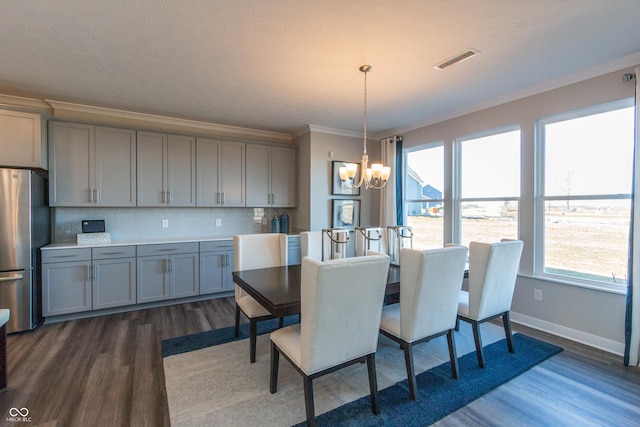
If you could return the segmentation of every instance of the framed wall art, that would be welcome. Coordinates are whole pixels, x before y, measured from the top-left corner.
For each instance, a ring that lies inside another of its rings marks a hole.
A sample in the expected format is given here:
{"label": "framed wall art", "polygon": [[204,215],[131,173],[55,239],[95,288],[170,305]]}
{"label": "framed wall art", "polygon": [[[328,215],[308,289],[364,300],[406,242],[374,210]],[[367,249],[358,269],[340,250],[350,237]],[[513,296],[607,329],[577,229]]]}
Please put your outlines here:
{"label": "framed wall art", "polygon": [[[332,195],[360,195],[360,188],[351,188],[341,181],[339,172],[339,168],[353,162],[333,161],[332,164]],[[358,173],[360,169],[360,163],[356,163],[358,166]]]}
{"label": "framed wall art", "polygon": [[343,229],[353,230],[360,225],[360,200],[348,199],[332,199],[332,227],[335,228],[345,228]]}

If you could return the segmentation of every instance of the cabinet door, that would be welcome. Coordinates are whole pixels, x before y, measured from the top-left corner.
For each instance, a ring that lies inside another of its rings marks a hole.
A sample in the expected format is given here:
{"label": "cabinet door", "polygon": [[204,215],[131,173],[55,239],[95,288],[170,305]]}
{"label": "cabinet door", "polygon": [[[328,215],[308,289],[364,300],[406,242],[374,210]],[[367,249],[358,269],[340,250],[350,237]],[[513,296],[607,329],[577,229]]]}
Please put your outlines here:
{"label": "cabinet door", "polygon": [[42,264],[42,313],[44,317],[87,311],[92,310],[91,273],[91,261],[75,261],[73,262]]}
{"label": "cabinet door", "polygon": [[171,285],[170,292],[170,298],[181,298],[200,294],[199,279],[199,253],[190,253],[188,254],[180,254],[172,255],[169,260],[169,272]]}
{"label": "cabinet door", "polygon": [[250,207],[267,207],[271,206],[270,176],[270,147],[264,146],[247,144],[246,147],[246,205]]}
{"label": "cabinet door", "polygon": [[94,199],[94,131],[94,127],[86,125],[60,122],[50,122],[50,172],[49,176],[50,194],[50,206],[92,206]]}
{"label": "cabinet door", "polygon": [[226,275],[228,270],[229,259],[229,255],[228,251],[218,251],[214,252],[200,253],[200,294],[209,294],[219,292],[227,291]]}
{"label": "cabinet door", "polygon": [[166,206],[166,167],[165,150],[167,135],[148,132],[137,132],[137,206]]}
{"label": "cabinet door", "polygon": [[136,303],[136,258],[122,258],[120,259],[110,259],[95,261],[94,259],[93,266],[94,271],[93,278],[93,310],[98,309],[122,306],[131,305]]}
{"label": "cabinet door", "polygon": [[225,142],[222,143],[222,153],[220,167],[220,190],[222,193],[222,205],[225,207],[240,207],[245,206],[245,143]]}
{"label": "cabinet door", "polygon": [[95,127],[95,151],[96,155],[95,166],[95,175],[97,191],[97,204],[102,206],[117,207],[127,207],[136,206],[136,134],[133,130],[99,127]]}
{"label": "cabinet door", "polygon": [[137,303],[142,303],[154,301],[159,301],[169,299],[170,294],[169,283],[169,275],[167,274],[169,267],[169,259],[165,256],[152,256],[148,257],[137,257]]}
{"label": "cabinet door", "polygon": [[167,147],[167,195],[166,200],[169,206],[184,207],[196,206],[196,171],[195,138],[181,136],[169,135]]}
{"label": "cabinet door", "polygon": [[30,167],[47,169],[47,162],[46,147],[43,146],[42,131],[42,119],[40,115],[36,114],[16,111],[4,110],[0,110],[0,151],[2,154],[2,166]]}
{"label": "cabinet door", "polygon": [[296,172],[295,163],[295,150],[290,148],[271,147],[271,184],[272,202],[273,206],[282,207],[295,207],[295,192],[296,188],[295,183]]}
{"label": "cabinet door", "polygon": [[203,207],[215,207],[220,205],[221,201],[218,178],[219,172],[218,168],[220,160],[221,145],[221,141],[202,138],[198,138],[196,146],[197,158],[196,171],[197,169],[197,205]]}

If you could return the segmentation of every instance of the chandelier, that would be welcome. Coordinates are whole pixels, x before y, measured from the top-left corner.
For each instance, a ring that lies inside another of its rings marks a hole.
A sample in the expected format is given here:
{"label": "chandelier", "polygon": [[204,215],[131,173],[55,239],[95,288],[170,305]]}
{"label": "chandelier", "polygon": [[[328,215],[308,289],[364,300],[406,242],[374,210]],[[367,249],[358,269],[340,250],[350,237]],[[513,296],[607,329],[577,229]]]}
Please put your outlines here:
{"label": "chandelier", "polygon": [[364,184],[365,188],[381,189],[385,186],[389,178],[391,170],[389,166],[384,166],[380,163],[373,163],[368,168],[367,141],[367,73],[373,68],[369,65],[363,65],[358,69],[364,73],[364,127],[363,152],[360,169],[359,178],[357,178],[358,167],[358,163],[348,163],[344,166],[339,168],[339,174],[344,186],[348,188],[359,188]]}

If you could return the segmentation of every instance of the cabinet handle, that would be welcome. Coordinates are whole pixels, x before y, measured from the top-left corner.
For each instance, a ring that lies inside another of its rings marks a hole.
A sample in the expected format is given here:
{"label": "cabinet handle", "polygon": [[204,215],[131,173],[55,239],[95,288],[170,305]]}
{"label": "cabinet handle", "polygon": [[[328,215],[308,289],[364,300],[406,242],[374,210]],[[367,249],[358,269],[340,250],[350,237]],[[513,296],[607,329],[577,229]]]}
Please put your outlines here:
{"label": "cabinet handle", "polygon": [[100,192],[98,188],[94,189],[95,193],[94,203],[98,204],[100,201]]}
{"label": "cabinet handle", "polygon": [[161,203],[166,203],[166,191],[161,191]]}
{"label": "cabinet handle", "polygon": [[92,268],[92,275],[91,279],[94,280],[97,278],[97,265],[93,265]]}
{"label": "cabinet handle", "polygon": [[86,281],[90,281],[91,279],[91,267],[92,266],[88,265],[86,267]]}
{"label": "cabinet handle", "polygon": [[158,252],[168,252],[175,251],[178,249],[176,248],[165,248],[163,249],[157,249]]}
{"label": "cabinet handle", "polygon": [[168,261],[168,271],[171,272],[173,271],[173,260],[171,259],[166,260]]}
{"label": "cabinet handle", "polygon": [[220,192],[216,192],[216,203],[218,204],[222,203],[220,201]]}
{"label": "cabinet handle", "polygon": [[229,254],[226,254],[225,257],[225,265],[227,266],[231,265],[229,263]]}
{"label": "cabinet handle", "polygon": [[124,251],[117,251],[113,252],[105,252],[101,255],[115,255],[124,254]]}
{"label": "cabinet handle", "polygon": [[89,188],[89,203],[93,203],[93,189],[91,188]]}
{"label": "cabinet handle", "polygon": [[72,254],[70,255],[56,255],[52,257],[54,258],[72,258],[78,256],[73,254]]}
{"label": "cabinet handle", "polygon": [[167,193],[167,203],[169,203],[170,205],[171,201],[171,192],[169,191],[165,192]]}
{"label": "cabinet handle", "polygon": [[222,194],[222,204],[225,204],[225,194],[224,192],[220,193]]}

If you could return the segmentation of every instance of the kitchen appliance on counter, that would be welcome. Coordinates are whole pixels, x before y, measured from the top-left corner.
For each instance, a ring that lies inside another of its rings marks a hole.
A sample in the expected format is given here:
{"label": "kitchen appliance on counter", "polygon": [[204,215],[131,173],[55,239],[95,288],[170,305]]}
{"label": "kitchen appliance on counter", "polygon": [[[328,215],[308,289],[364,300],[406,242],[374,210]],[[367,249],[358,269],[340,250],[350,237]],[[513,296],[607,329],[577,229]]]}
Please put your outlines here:
{"label": "kitchen appliance on counter", "polygon": [[10,318],[6,328],[8,333],[30,330],[37,326],[39,319],[40,292],[38,287],[40,276],[39,249],[50,242],[50,211],[46,198],[47,179],[35,172],[25,169],[12,169],[0,168],[0,308],[10,308]]}

